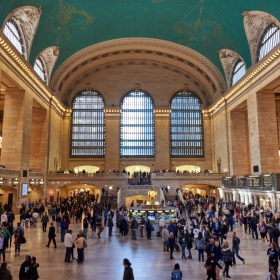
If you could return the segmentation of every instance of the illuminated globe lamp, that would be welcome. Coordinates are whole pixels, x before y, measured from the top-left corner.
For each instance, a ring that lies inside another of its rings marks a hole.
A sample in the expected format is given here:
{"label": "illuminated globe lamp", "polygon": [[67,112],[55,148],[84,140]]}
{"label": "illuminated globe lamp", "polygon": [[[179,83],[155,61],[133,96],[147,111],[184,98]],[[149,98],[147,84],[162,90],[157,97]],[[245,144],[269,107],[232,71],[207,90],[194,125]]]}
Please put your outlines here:
{"label": "illuminated globe lamp", "polygon": [[148,196],[151,200],[151,205],[154,206],[154,202],[156,197],[157,197],[157,191],[152,187],[148,192]]}

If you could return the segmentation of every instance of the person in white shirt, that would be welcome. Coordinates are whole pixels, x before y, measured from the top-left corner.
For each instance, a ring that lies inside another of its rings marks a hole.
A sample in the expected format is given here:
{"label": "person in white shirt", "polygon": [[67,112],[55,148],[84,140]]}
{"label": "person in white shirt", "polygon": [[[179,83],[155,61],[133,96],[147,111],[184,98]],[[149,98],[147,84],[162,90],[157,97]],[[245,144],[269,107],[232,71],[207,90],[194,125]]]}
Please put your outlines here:
{"label": "person in white shirt", "polygon": [[[200,228],[199,230],[197,227],[196,225],[193,231],[195,244],[196,244],[196,240],[197,240],[199,232],[200,232]],[[196,247],[195,249],[197,249]]]}
{"label": "person in white shirt", "polygon": [[161,235],[164,225],[165,227],[166,222],[164,217],[162,217],[159,221],[159,231]]}
{"label": "person in white shirt", "polygon": [[162,238],[163,242],[163,251],[167,251],[165,250],[169,251],[169,245],[168,247],[167,243],[169,236],[169,230],[168,232],[167,227],[168,226],[164,225],[162,230],[161,233]]}
{"label": "person in white shirt", "polygon": [[33,227],[36,227],[39,215],[37,212],[34,212],[32,215]]}
{"label": "person in white shirt", "polygon": [[6,225],[8,219],[7,218],[6,212],[4,212],[1,216],[1,225],[4,224]]}
{"label": "person in white shirt", "polygon": [[67,262],[71,262],[70,259],[72,252],[73,247],[72,249],[72,247],[74,243],[74,241],[72,235],[72,230],[69,230],[68,233],[65,234],[64,241],[64,245],[66,248],[65,260],[63,261]]}

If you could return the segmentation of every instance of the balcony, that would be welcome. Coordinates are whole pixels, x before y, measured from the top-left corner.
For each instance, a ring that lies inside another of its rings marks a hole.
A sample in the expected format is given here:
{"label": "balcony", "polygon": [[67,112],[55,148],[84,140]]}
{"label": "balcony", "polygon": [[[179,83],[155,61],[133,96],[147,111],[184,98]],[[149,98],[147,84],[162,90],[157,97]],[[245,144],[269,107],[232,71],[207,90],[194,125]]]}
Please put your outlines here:
{"label": "balcony", "polygon": [[100,178],[109,179],[113,179],[120,178],[122,179],[127,177],[127,174],[125,173],[121,173],[107,172],[105,173],[49,173],[48,176],[49,179],[65,179],[84,178],[91,178],[102,179]]}
{"label": "balcony", "polygon": [[164,173],[153,173],[151,174],[153,179],[173,178],[179,179],[181,178],[192,179],[222,179],[222,177],[227,176],[227,173],[180,173],[170,172],[166,172]]}

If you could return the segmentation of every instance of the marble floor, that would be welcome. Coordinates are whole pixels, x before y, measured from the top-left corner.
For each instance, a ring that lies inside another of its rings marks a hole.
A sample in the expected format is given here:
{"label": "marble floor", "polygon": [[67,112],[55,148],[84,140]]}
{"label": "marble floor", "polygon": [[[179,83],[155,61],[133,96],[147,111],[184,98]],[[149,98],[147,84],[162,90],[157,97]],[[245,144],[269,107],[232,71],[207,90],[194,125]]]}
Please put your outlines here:
{"label": "marble floor", "polygon": [[[139,237],[137,241],[131,240],[130,236],[123,237],[117,235],[114,231],[114,236],[108,238],[108,229],[104,230],[99,240],[95,233],[88,233],[88,246],[85,250],[85,260],[83,264],[79,264],[75,261],[72,263],[65,263],[64,260],[65,249],[58,236],[56,250],[52,245],[48,248],[46,247],[47,241],[47,233],[42,232],[41,223],[38,228],[30,228],[26,229],[26,234],[27,243],[21,246],[21,257],[14,257],[14,245],[12,245],[12,252],[10,248],[6,251],[6,261],[11,264],[11,271],[14,279],[18,279],[18,274],[21,263],[24,261],[26,253],[36,257],[40,266],[38,270],[39,272],[40,280],[50,279],[57,280],[68,280],[72,279],[87,280],[123,280],[123,267],[122,262],[123,258],[128,258],[131,262],[136,280],[145,279],[158,280],[169,279],[175,263],[179,263],[183,272],[183,279],[199,280],[206,279],[206,271],[202,262],[198,262],[197,251],[192,250],[193,255],[193,259],[185,261],[181,259],[181,252],[174,253],[174,259],[170,261],[168,253],[162,251],[162,243],[161,238],[157,238],[153,232],[152,241]],[[230,274],[233,280],[247,280],[251,279],[258,280],[262,280],[266,278],[268,268],[266,252],[268,244],[261,241],[254,241],[249,234],[243,234],[238,226],[237,233],[241,240],[241,256],[245,258],[247,264],[243,265],[241,261],[237,260],[237,265],[230,269]],[[82,224],[73,222],[70,227],[73,231],[75,237]],[[228,279],[221,276],[220,279]],[[78,255],[75,250],[75,257]]]}

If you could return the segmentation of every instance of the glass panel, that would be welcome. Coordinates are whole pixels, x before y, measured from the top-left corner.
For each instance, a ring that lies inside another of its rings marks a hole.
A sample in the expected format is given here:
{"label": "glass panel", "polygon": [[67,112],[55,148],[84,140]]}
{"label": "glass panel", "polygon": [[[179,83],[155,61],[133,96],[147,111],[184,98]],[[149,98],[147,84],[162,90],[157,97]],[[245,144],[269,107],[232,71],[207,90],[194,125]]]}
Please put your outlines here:
{"label": "glass panel", "polygon": [[19,52],[23,55],[24,53],[23,42],[19,31],[16,23],[11,19],[9,19],[6,23],[3,32],[10,41]]}
{"label": "glass panel", "polygon": [[258,60],[260,60],[276,46],[280,41],[280,31],[279,27],[274,24],[271,24],[267,29],[267,30],[264,34],[260,44],[259,51]]}
{"label": "glass panel", "polygon": [[46,81],[46,76],[45,69],[42,62],[40,58],[37,58],[35,62],[34,69],[36,72],[45,83]]}
{"label": "glass panel", "polygon": [[190,92],[179,92],[173,98],[170,105],[172,109],[170,120],[170,149],[172,157],[204,157],[203,130],[201,107],[200,101],[196,95]]}
{"label": "glass panel", "polygon": [[71,145],[71,156],[82,156],[97,157],[101,157],[105,155],[105,132],[104,111],[103,113],[104,103],[103,99],[98,93],[91,91],[84,91],[76,96],[73,103],[72,118]]}
{"label": "glass panel", "polygon": [[239,60],[236,64],[236,66],[234,67],[232,79],[232,85],[233,85],[245,75],[246,71],[245,66],[243,62]]}
{"label": "glass panel", "polygon": [[154,157],[155,153],[154,126],[153,102],[149,95],[143,92],[135,91],[136,92],[131,92],[125,96],[123,100],[121,105],[122,109],[121,120],[121,133],[120,131],[121,139],[121,157]]}

